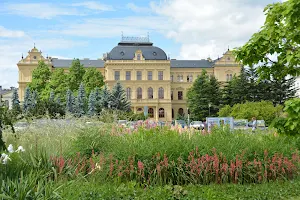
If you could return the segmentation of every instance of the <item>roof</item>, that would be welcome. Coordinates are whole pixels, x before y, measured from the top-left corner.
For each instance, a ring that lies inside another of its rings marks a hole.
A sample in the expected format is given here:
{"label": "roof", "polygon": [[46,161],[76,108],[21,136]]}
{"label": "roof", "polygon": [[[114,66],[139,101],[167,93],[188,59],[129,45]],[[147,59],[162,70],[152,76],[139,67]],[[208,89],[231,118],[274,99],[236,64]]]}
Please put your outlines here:
{"label": "roof", "polygon": [[214,62],[211,62],[207,60],[202,59],[204,60],[171,60],[171,68],[212,68],[214,64]]}
{"label": "roof", "polygon": [[152,45],[154,44],[150,42],[136,42],[132,41],[130,42],[126,42],[122,41],[115,47],[110,51],[107,57],[108,60],[133,60],[135,56],[135,54],[137,50],[141,50],[142,51],[142,55],[145,59],[146,60],[167,60],[167,56],[165,52],[160,48]]}
{"label": "roof", "polygon": [[[52,64],[54,68],[63,68],[70,67],[72,63],[73,60],[69,59],[62,59],[52,58]],[[80,60],[80,63],[84,65],[84,67],[90,67],[103,68],[104,66],[104,61],[102,60],[93,60],[83,59],[85,60]]]}

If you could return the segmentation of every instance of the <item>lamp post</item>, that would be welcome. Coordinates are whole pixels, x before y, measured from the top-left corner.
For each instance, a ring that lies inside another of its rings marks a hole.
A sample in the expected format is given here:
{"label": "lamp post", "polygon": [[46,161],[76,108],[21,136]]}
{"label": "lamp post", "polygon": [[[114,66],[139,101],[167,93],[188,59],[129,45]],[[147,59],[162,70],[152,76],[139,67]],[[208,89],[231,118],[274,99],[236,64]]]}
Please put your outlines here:
{"label": "lamp post", "polygon": [[188,127],[190,127],[190,123],[189,112],[189,108],[187,108],[188,118]]}
{"label": "lamp post", "polygon": [[209,116],[210,118],[210,113],[211,103],[208,104],[209,108]]}

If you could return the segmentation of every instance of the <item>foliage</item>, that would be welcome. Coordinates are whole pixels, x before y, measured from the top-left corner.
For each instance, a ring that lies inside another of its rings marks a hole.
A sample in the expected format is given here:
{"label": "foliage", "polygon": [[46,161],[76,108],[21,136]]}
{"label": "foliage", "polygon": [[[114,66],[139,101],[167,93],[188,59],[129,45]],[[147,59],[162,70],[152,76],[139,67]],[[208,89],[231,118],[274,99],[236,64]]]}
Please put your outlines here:
{"label": "foliage", "polygon": [[96,88],[100,88],[104,85],[103,76],[97,69],[98,68],[87,68],[85,73],[83,77],[83,83],[84,83],[87,95],[89,95],[93,89],[94,90]]}
{"label": "foliage", "polygon": [[296,135],[300,134],[300,117],[299,119],[300,113],[300,100],[299,98],[297,99],[293,99],[286,102],[285,101],[285,106],[284,110],[287,114],[287,117],[285,118],[279,118],[274,121],[272,125],[276,128],[279,133],[282,133],[292,135]]}
{"label": "foliage", "polygon": [[282,108],[283,109],[281,105],[275,106],[274,106],[272,102],[262,101],[260,102],[247,102],[243,104],[235,104],[235,105],[231,107],[227,105],[221,109],[220,108],[219,115],[221,117],[226,117],[230,116],[235,118],[238,119],[246,119],[251,120],[253,116],[254,117],[255,117],[259,120],[265,120],[266,124],[270,125],[273,119],[280,116],[282,112]]}
{"label": "foliage", "polygon": [[85,89],[83,83],[81,83],[78,90],[78,95],[76,101],[76,105],[75,116],[80,117],[84,115],[86,110],[86,105],[87,101],[86,103]]}
{"label": "foliage", "polygon": [[66,112],[70,113],[74,113],[73,112],[75,102],[72,100],[74,100],[72,92],[69,88],[67,91],[66,98]]}
{"label": "foliage", "polygon": [[192,86],[189,90],[187,94],[188,99],[188,103],[189,111],[190,109],[192,115],[190,116],[195,120],[203,120],[205,117],[210,116],[216,116],[217,113],[219,109],[219,107],[221,100],[221,95],[220,86],[218,82],[215,77],[211,77],[210,79],[206,72],[207,71],[202,71],[202,73],[195,81]]}
{"label": "foliage", "polygon": [[91,116],[95,115],[96,111],[96,97],[94,92],[92,91],[89,96],[88,107],[88,115]]}
{"label": "foliage", "polygon": [[30,110],[31,108],[32,110],[32,103],[31,92],[29,87],[26,87],[25,92],[23,106],[23,111],[24,113],[28,113]]}
{"label": "foliage", "polygon": [[79,59],[74,59],[69,70],[68,79],[68,85],[72,92],[76,91],[78,89],[83,80],[83,77],[85,73],[85,68],[84,70],[83,64],[81,64]]}
{"label": "foliage", "polygon": [[[271,4],[266,7],[264,11],[266,15],[266,20],[263,27],[257,33],[253,34],[250,40],[243,46],[239,48],[235,52],[238,60],[242,61],[243,65],[249,65],[260,64],[259,68],[258,68],[261,78],[269,79],[273,77],[277,79],[281,79],[288,75],[296,76],[299,72],[300,54],[300,50],[299,46],[300,42],[299,35],[300,24],[298,19],[300,15],[299,9],[300,5],[300,1],[296,0],[290,0],[288,1]],[[271,58],[275,56],[275,60]]]}
{"label": "foliage", "polygon": [[43,93],[43,96],[47,98],[46,99],[48,98],[51,91],[53,91],[56,96],[60,97],[63,102],[65,102],[65,97],[68,87],[68,75],[63,71],[65,70],[61,68],[57,68],[59,69],[56,69],[52,72],[49,83],[47,85],[46,89]]}
{"label": "foliage", "polygon": [[101,112],[103,108],[104,109],[107,108],[111,108],[112,96],[112,95],[107,86],[105,85],[100,94],[100,96],[99,100],[97,104],[97,112]]}
{"label": "foliage", "polygon": [[33,92],[34,91],[36,90],[40,95],[44,89],[45,89],[48,82],[50,80],[51,72],[48,65],[43,61],[39,61],[38,64],[37,68],[33,70],[32,75],[32,79],[31,84],[30,82],[28,86],[29,86]]}
{"label": "foliage", "polygon": [[12,109],[15,114],[16,115],[17,115],[21,114],[22,110],[21,109],[19,98],[18,92],[17,89],[14,89],[12,97]]}
{"label": "foliage", "polygon": [[125,91],[120,82],[117,82],[114,86],[111,93],[111,101],[110,105],[112,109],[114,109],[126,111],[130,111],[131,107],[131,103],[130,102],[127,98]]}

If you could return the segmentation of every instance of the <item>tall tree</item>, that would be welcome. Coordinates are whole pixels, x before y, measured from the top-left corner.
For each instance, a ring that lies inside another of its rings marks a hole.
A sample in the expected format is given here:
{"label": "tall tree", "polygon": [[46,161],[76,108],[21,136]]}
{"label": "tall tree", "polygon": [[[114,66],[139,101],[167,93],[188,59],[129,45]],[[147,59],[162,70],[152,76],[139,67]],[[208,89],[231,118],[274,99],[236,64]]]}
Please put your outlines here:
{"label": "tall tree", "polygon": [[110,108],[112,103],[112,95],[110,91],[108,89],[106,85],[105,85],[103,89],[100,94],[100,99],[97,104],[97,110],[99,113],[102,109],[106,108]]}
{"label": "tall tree", "polygon": [[187,94],[188,100],[188,106],[191,113],[191,117],[196,120],[200,119],[202,120],[209,116],[215,116],[217,113],[220,105],[221,99],[220,85],[219,84],[215,77],[209,78],[206,71],[203,70],[201,75],[196,79],[192,86],[189,90]]}
{"label": "tall tree", "polygon": [[44,89],[45,89],[48,82],[50,80],[51,72],[48,65],[43,61],[39,61],[38,64],[37,68],[33,70],[32,75],[32,81],[28,86],[32,89],[30,90],[34,91],[36,90],[40,95]]}
{"label": "tall tree", "polygon": [[55,69],[51,74],[50,80],[43,94],[46,98],[43,99],[47,99],[49,96],[51,91],[54,91],[55,96],[60,97],[60,98],[64,103],[66,93],[69,86],[68,85],[67,75],[62,68],[57,68],[59,69]]}
{"label": "tall tree", "polygon": [[80,117],[84,115],[85,114],[86,106],[86,102],[85,89],[83,83],[81,83],[79,88],[78,90],[78,94],[76,104],[76,111],[75,113],[77,117]]}
{"label": "tall tree", "polygon": [[85,70],[82,64],[81,64],[79,59],[74,59],[70,68],[68,76],[68,83],[69,87],[73,92],[77,90],[82,82],[83,81],[83,77],[85,73]]}
{"label": "tall tree", "polygon": [[23,105],[23,109],[24,113],[28,113],[30,110],[32,106],[31,97],[31,92],[29,87],[26,87],[25,92]]}
{"label": "tall tree", "polygon": [[95,115],[96,113],[96,97],[94,92],[92,91],[89,96],[88,107],[88,115],[91,116]]}
{"label": "tall tree", "polygon": [[128,111],[130,111],[131,107],[131,103],[130,102],[127,98],[125,91],[120,82],[117,82],[114,86],[111,93],[111,99],[112,97],[111,104],[111,108],[119,110]]}
{"label": "tall tree", "polygon": [[21,113],[21,109],[20,104],[19,97],[17,89],[15,89],[13,90],[12,101],[12,109],[16,115],[20,114]]}
{"label": "tall tree", "polygon": [[73,113],[74,109],[74,104],[75,104],[72,92],[69,88],[67,91],[66,98],[66,112],[69,113]]}
{"label": "tall tree", "polygon": [[288,99],[294,98],[296,93],[296,89],[293,87],[295,83],[295,79],[294,77],[288,78],[286,77],[282,79],[277,79],[275,78],[270,81],[271,95],[272,102],[276,105],[279,104],[283,105],[285,101],[290,100]]}
{"label": "tall tree", "polygon": [[84,83],[87,94],[88,95],[89,95],[91,91],[98,87],[99,88],[101,88],[104,84],[103,77],[101,73],[95,68],[88,68],[85,73],[83,77],[83,83]]}
{"label": "tall tree", "polygon": [[270,78],[281,79],[289,75],[294,76],[299,75],[300,51],[300,39],[299,35],[300,25],[299,19],[300,15],[299,6],[300,8],[300,0],[290,0],[284,2],[276,3],[268,5],[264,10],[266,17],[264,25],[257,33],[253,34],[250,40],[246,44],[235,51],[238,60],[241,61],[245,65],[252,65],[259,64],[258,70],[261,78],[272,79]]}

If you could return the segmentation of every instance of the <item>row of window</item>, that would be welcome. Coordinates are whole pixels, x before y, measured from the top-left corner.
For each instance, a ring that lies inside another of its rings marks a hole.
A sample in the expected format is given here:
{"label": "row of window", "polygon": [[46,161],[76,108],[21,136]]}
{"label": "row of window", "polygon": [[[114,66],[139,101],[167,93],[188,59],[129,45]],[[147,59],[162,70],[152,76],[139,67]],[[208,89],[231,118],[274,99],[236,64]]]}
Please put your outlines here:
{"label": "row of window", "polygon": [[[184,76],[182,75],[178,75],[177,78],[177,82],[184,82]],[[189,82],[193,82],[193,75],[189,75],[186,77],[186,81]],[[171,75],[170,80],[171,78],[171,82],[174,82],[174,75]]]}
{"label": "row of window", "polygon": [[[136,95],[137,99],[142,99],[143,97],[142,93],[142,89],[140,86],[138,89],[137,87]],[[164,90],[161,86],[158,90],[158,98],[160,99],[164,99]],[[148,99],[153,99],[153,88],[151,87],[149,87],[147,91],[148,97]],[[131,99],[132,93],[131,88],[127,88],[126,91],[126,93],[127,99]],[[178,91],[178,100],[183,100],[183,91]],[[173,100],[173,91],[171,91],[171,100]]]}
{"label": "row of window", "polygon": [[[159,108],[158,114],[159,116],[159,118],[163,118],[165,117],[165,113],[164,108]],[[155,117],[154,116],[154,110],[153,108],[149,108],[148,111],[148,116],[151,118]],[[178,110],[178,114],[182,116],[183,114],[184,116],[184,110],[183,108],[179,108]],[[174,118],[174,109],[172,109],[172,118]]]}
{"label": "row of window", "polygon": [[[136,74],[136,80],[142,80],[142,71],[137,71]],[[152,71],[148,71],[147,74],[147,80],[153,80],[153,73]],[[132,80],[131,71],[126,71],[126,79],[124,80]],[[116,80],[120,80],[120,71],[115,71],[114,78]],[[163,71],[158,71],[158,80],[163,80]]]}
{"label": "row of window", "polygon": [[226,76],[226,80],[227,82],[232,80],[233,77],[232,74],[227,74]]}

